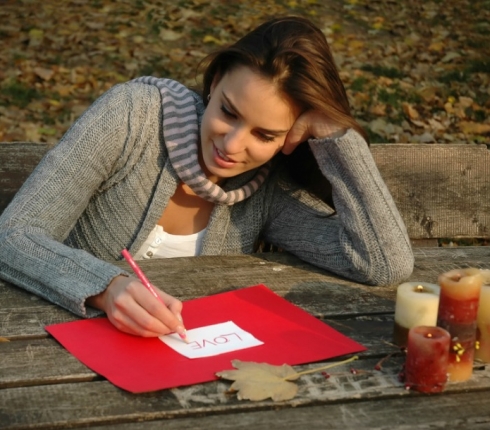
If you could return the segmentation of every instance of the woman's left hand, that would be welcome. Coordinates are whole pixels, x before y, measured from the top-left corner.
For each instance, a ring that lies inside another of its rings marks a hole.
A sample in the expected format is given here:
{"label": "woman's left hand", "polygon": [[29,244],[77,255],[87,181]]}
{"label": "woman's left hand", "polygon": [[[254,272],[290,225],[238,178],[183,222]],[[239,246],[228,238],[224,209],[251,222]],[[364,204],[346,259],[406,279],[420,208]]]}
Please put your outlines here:
{"label": "woman's left hand", "polygon": [[318,111],[310,110],[301,114],[297,119],[289,131],[286,137],[285,143],[282,149],[282,152],[287,155],[291,154],[298,145],[303,142],[312,137],[317,139],[329,137],[333,137],[338,134],[340,135],[344,133],[344,129],[336,125],[324,114]]}

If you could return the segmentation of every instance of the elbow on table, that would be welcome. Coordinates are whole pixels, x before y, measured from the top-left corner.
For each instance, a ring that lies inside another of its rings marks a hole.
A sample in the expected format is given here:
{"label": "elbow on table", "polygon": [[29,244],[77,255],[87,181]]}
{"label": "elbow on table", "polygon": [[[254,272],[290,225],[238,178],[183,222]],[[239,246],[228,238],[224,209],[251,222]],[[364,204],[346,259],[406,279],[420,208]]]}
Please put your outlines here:
{"label": "elbow on table", "polygon": [[384,264],[371,263],[374,265],[368,269],[366,275],[367,280],[364,281],[369,285],[378,286],[382,286],[395,285],[407,280],[412,274],[414,267],[414,257],[412,253],[408,253],[405,255],[385,259]]}

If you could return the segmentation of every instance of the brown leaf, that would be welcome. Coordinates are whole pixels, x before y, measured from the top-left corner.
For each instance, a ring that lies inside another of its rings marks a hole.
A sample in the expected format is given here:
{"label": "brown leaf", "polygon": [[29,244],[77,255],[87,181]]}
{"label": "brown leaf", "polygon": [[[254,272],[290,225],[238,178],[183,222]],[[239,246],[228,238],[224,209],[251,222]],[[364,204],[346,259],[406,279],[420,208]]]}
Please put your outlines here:
{"label": "brown leaf", "polygon": [[477,135],[490,133],[490,124],[480,123],[466,121],[462,121],[459,123],[459,127],[463,133],[468,134],[477,134]]}
{"label": "brown leaf", "polygon": [[288,400],[292,398],[296,395],[298,388],[296,384],[286,381],[297,379],[300,375],[290,366],[285,364],[281,366],[275,366],[264,363],[244,362],[237,360],[232,360],[232,364],[237,370],[233,370],[218,372],[217,376],[235,381],[231,386],[231,390],[238,391],[237,397],[239,400],[246,399],[254,401],[258,401],[270,398],[275,401]]}
{"label": "brown leaf", "polygon": [[297,372],[289,365],[276,366],[265,363],[245,362],[238,360],[232,360],[232,365],[238,370],[229,370],[215,373],[219,377],[235,381],[230,387],[230,391],[236,391],[238,400],[245,399],[255,401],[263,400],[270,398],[275,401],[280,401],[292,399],[296,394],[298,389],[297,385],[289,381],[295,380],[303,375],[312,373],[351,362],[358,359],[358,355],[340,362],[331,363],[322,367],[310,369],[302,372]]}
{"label": "brown leaf", "polygon": [[415,120],[419,118],[419,114],[418,112],[411,104],[407,103],[403,103],[402,106],[403,110],[407,117],[411,120]]}
{"label": "brown leaf", "polygon": [[0,342],[9,342],[10,340],[4,337],[0,337]]}

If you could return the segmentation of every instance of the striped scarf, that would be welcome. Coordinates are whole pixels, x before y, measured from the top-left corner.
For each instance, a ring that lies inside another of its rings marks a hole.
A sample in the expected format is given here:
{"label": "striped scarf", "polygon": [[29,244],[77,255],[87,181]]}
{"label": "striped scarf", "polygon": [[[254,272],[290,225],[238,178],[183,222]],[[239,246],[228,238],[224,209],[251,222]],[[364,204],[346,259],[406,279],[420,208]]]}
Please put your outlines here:
{"label": "striped scarf", "polygon": [[200,167],[198,159],[199,124],[195,98],[192,92],[183,85],[173,80],[153,77],[141,77],[130,81],[154,85],[159,89],[162,98],[163,116],[163,131],[164,139],[171,163],[180,179],[190,187],[198,196],[211,202],[232,205],[249,197],[262,185],[270,169],[269,163],[259,168],[252,180],[240,188],[233,190],[225,191],[219,186],[208,179]]}

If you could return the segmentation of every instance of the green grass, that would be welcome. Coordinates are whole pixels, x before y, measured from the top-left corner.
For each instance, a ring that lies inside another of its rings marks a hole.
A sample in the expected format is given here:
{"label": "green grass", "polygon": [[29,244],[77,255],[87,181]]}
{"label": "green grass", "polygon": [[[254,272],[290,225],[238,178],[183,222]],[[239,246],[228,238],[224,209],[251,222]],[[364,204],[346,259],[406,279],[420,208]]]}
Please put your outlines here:
{"label": "green grass", "polygon": [[3,98],[7,103],[7,105],[10,104],[23,108],[27,106],[33,100],[41,98],[43,95],[34,88],[26,86],[18,82],[14,81],[2,86],[1,91],[0,102]]}
{"label": "green grass", "polygon": [[403,78],[404,74],[399,70],[395,68],[391,67],[387,67],[376,65],[365,64],[361,68],[361,70],[369,72],[377,76],[382,76],[387,77],[393,79],[399,78]]}

